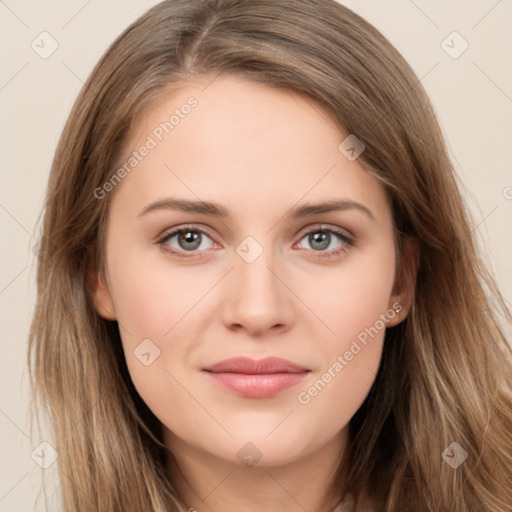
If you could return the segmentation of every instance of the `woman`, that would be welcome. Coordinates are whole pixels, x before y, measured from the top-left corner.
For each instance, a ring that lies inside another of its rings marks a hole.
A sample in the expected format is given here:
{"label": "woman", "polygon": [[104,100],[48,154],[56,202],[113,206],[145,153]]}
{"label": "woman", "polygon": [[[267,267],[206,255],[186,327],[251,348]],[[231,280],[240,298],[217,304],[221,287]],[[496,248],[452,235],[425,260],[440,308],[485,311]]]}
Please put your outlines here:
{"label": "woman", "polygon": [[511,350],[498,320],[500,311],[509,322],[510,314],[477,252],[471,226],[432,106],[410,66],[378,31],[347,8],[329,0],[288,1],[175,0],[159,3],[119,36],[94,69],[73,108],[57,149],[48,187],[41,249],[45,255],[38,270],[38,297],[30,337],[35,394],[51,413],[65,510],[173,510],[458,511],[503,511],[511,509]]}

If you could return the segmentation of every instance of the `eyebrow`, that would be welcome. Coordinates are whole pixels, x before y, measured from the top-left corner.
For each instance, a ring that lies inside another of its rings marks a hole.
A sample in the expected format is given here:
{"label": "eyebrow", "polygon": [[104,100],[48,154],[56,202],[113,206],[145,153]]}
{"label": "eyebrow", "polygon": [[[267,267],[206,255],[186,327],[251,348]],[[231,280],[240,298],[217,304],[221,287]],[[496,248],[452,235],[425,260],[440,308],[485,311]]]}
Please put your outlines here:
{"label": "eyebrow", "polygon": [[[231,212],[222,205],[213,202],[178,199],[174,198],[167,198],[151,203],[142,209],[138,216],[141,217],[155,211],[164,210],[174,210],[189,213],[194,213],[207,215],[224,219],[228,219],[232,218]],[[370,219],[375,220],[374,216],[368,208],[362,204],[351,200],[336,199],[314,204],[308,203],[294,207],[288,210],[284,217],[291,219],[299,219],[317,214],[339,211],[354,210],[359,211],[367,215]]]}

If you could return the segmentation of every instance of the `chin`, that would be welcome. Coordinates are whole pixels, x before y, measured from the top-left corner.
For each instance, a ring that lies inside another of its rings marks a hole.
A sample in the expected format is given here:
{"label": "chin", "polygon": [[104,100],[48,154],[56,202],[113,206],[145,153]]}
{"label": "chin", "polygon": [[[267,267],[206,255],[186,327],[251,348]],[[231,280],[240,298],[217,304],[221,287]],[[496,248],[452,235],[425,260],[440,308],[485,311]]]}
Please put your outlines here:
{"label": "chin", "polygon": [[203,447],[210,451],[211,455],[223,459],[227,462],[249,467],[255,466],[262,467],[273,467],[282,466],[293,463],[302,457],[314,452],[318,447],[314,440],[309,441],[297,433],[284,430],[279,435],[273,433],[266,437],[270,430],[259,430],[252,427],[242,432],[238,432],[233,439],[229,438],[211,440],[216,449],[215,453],[211,453],[212,446]]}

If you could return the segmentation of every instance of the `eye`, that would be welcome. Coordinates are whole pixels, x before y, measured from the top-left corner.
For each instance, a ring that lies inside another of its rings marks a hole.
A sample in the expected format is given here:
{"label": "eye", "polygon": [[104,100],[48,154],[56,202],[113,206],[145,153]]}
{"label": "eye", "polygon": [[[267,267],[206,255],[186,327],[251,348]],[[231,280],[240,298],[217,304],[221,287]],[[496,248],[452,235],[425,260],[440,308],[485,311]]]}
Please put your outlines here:
{"label": "eye", "polygon": [[[200,254],[216,245],[208,234],[204,231],[198,228],[190,226],[181,227],[163,235],[157,242],[167,251],[180,258],[203,257]],[[319,257],[335,257],[348,250],[348,248],[354,244],[353,238],[345,231],[337,228],[327,228],[322,226],[308,231],[301,237],[301,243],[305,238],[310,245],[313,252],[317,252]],[[328,250],[326,250],[334,244],[335,247]],[[205,243],[209,239],[211,244]],[[336,240],[339,240],[336,247]]]}
{"label": "eye", "polygon": [[[314,252],[318,252],[320,257],[335,257],[348,250],[348,248],[354,244],[354,240],[344,231],[334,228],[326,228],[322,227],[310,230],[302,237],[301,241],[306,239]],[[330,250],[325,251],[334,244],[332,243],[334,242],[335,247]],[[337,238],[339,241],[337,247],[335,243]]]}
{"label": "eye", "polygon": [[207,249],[212,247],[210,246],[204,247],[205,237],[211,241],[213,240],[203,231],[194,227],[182,227],[164,235],[164,236],[156,242],[160,244],[168,251],[179,257],[192,257],[185,253],[203,252],[196,249]]}

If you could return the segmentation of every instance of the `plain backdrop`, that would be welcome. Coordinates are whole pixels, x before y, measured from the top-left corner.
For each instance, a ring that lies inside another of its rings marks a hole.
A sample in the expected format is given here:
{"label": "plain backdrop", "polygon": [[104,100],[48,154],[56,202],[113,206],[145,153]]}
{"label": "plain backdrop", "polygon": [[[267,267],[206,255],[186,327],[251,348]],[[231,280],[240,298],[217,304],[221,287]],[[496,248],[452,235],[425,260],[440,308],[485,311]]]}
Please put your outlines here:
{"label": "plain backdrop", "polygon": [[[30,431],[28,378],[26,363],[27,335],[35,298],[36,260],[33,249],[37,241],[36,221],[43,204],[45,187],[58,138],[77,94],[95,63],[118,34],[156,1],[149,0],[59,0],[0,0],[0,41],[2,56],[0,71],[1,145],[0,186],[0,228],[1,232],[0,299],[1,336],[0,381],[0,511],[43,510],[42,504],[35,505],[43,470],[37,463],[37,446],[50,437]],[[411,64],[432,99],[457,170],[466,184],[468,204],[475,218],[474,229],[486,251],[488,261],[510,305],[512,301],[512,61],[512,0],[394,0],[343,0],[344,4],[356,11],[382,31]],[[44,470],[55,478],[56,463]],[[52,45],[59,45],[50,56],[40,54],[52,49]]]}

